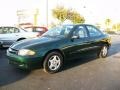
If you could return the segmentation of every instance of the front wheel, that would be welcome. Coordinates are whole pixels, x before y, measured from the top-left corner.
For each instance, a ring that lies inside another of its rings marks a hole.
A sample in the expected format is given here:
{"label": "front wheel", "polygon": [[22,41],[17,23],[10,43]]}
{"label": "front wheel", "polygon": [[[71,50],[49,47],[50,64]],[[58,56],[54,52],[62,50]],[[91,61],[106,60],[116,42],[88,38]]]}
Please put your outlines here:
{"label": "front wheel", "polygon": [[103,45],[99,53],[98,54],[99,59],[100,58],[104,58],[107,57],[108,53],[108,46],[107,45]]}
{"label": "front wheel", "polygon": [[58,52],[52,52],[48,54],[45,59],[43,63],[43,67],[45,72],[51,73],[55,73],[59,71],[61,68],[63,64],[63,59],[62,55]]}
{"label": "front wheel", "polygon": [[21,38],[16,41],[20,41],[25,39],[27,38]]}

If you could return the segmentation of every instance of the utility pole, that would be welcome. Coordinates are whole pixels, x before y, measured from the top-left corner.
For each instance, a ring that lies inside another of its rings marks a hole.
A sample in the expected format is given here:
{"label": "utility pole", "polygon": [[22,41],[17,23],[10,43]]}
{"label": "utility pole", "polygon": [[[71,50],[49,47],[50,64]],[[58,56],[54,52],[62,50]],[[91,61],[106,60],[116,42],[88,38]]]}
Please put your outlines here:
{"label": "utility pole", "polygon": [[37,9],[35,10],[34,19],[34,26],[37,26],[38,22],[37,24],[38,21],[39,9]]}
{"label": "utility pole", "polygon": [[48,4],[48,0],[46,0],[46,25],[48,29],[48,7],[49,9]]}

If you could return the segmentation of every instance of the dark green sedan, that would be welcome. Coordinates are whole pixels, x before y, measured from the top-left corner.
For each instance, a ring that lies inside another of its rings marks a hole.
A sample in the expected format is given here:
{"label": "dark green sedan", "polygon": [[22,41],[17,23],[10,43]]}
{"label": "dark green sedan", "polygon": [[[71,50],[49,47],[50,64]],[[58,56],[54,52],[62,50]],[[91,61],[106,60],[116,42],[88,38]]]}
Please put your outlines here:
{"label": "dark green sedan", "polygon": [[96,53],[99,57],[104,58],[107,56],[109,47],[110,47],[111,43],[110,37],[107,35],[103,33],[98,29],[95,26],[86,24],[80,24],[78,25],[66,25],[55,27],[48,31],[40,37],[39,38],[29,39],[17,42],[10,47],[7,51],[7,55],[9,59],[9,63],[13,65],[14,66],[24,69],[29,69],[33,68],[37,66],[43,66],[44,71],[48,72],[49,73],[54,73],[59,71],[63,65],[64,63],[64,61],[78,58],[85,55]]}

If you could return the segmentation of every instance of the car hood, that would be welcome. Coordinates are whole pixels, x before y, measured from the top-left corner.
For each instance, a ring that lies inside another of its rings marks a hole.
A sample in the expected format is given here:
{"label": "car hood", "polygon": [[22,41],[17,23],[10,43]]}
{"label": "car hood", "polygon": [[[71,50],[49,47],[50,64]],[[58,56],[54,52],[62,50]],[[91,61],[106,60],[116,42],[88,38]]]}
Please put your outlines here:
{"label": "car hood", "polygon": [[16,50],[18,50],[26,48],[37,45],[40,45],[52,42],[54,42],[61,39],[59,36],[59,38],[57,37],[58,38],[50,37],[38,37],[40,38],[28,39],[17,42],[10,46],[10,48],[12,48]]}

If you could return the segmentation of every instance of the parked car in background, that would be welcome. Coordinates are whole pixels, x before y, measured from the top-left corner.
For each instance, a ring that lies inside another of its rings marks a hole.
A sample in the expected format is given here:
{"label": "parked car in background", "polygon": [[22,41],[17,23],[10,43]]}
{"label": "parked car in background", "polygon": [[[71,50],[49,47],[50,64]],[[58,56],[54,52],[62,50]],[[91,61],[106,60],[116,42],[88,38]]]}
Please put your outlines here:
{"label": "parked car in background", "polygon": [[8,47],[15,42],[18,41],[25,39],[32,38],[39,36],[39,33],[35,32],[29,32],[23,29],[15,27],[0,27],[0,41],[2,42],[2,46],[4,47]]}
{"label": "parked car in background", "polygon": [[40,36],[47,31],[49,30],[45,27],[35,26],[30,26],[28,27],[23,28],[28,31],[36,32],[40,32],[39,33]]}
{"label": "parked car in background", "polygon": [[107,56],[109,47],[111,46],[111,42],[110,37],[102,32],[98,29],[92,25],[82,24],[78,25],[65,25],[53,28],[54,29],[49,30],[39,38],[32,39],[30,40],[26,40],[13,44],[7,51],[7,55],[9,59],[9,63],[17,67],[26,69],[30,69],[36,66],[38,66],[42,65],[45,71],[49,73],[54,73],[60,70],[62,66],[64,63],[64,61],[73,59],[76,60],[76,58],[90,54],[90,55],[95,54],[97,54],[98,57],[104,58]]}

